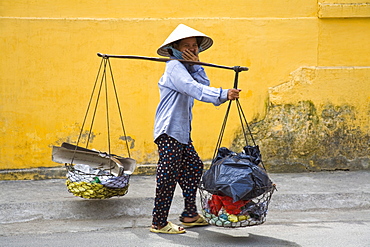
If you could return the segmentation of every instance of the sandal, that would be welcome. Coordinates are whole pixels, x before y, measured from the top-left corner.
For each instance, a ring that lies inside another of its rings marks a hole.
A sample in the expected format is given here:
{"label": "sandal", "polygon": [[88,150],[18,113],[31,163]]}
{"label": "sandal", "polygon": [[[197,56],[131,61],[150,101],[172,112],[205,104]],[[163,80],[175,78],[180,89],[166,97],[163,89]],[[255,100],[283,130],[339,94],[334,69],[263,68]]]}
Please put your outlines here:
{"label": "sandal", "polygon": [[162,228],[160,229],[156,229],[152,227],[150,230],[151,232],[156,233],[174,234],[181,234],[186,232],[186,230],[185,229],[181,230],[180,231],[181,227],[177,225],[170,222],[168,222],[168,224]]}
{"label": "sandal", "polygon": [[182,216],[179,217],[179,219],[182,223],[184,225],[189,227],[200,226],[204,226],[209,225],[209,224],[205,218],[204,219],[203,215],[199,215],[200,217],[196,220],[192,222],[184,222],[184,217]]}

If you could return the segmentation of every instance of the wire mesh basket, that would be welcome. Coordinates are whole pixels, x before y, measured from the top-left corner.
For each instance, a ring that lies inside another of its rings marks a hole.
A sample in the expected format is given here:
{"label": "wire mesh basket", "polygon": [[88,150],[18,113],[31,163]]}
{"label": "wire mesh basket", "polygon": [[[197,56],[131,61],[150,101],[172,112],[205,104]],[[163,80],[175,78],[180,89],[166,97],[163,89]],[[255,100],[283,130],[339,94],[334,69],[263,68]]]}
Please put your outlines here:
{"label": "wire mesh basket", "polygon": [[250,200],[244,200],[233,202],[231,197],[213,194],[201,188],[199,188],[203,215],[210,225],[222,227],[229,227],[231,228],[251,226],[263,224],[266,220],[266,216],[268,211],[268,207],[273,193],[275,189],[275,185],[261,195]]}
{"label": "wire mesh basket", "polygon": [[52,157],[53,161],[60,163],[64,163],[67,170],[67,177],[66,184],[69,192],[70,192],[76,196],[88,199],[104,199],[116,196],[124,196],[128,191],[130,175],[133,173],[136,167],[136,161],[130,158],[126,158],[115,155],[92,150],[67,143],[63,143],[60,147],[56,146],[53,147]]}
{"label": "wire mesh basket", "polygon": [[66,183],[68,191],[74,195],[80,197],[88,199],[105,199],[110,198],[114,196],[124,196],[128,192],[129,182],[130,175],[124,174],[121,176],[116,176],[107,172],[99,171],[100,174],[92,174],[86,173],[76,169],[72,166],[67,166],[67,178]]}

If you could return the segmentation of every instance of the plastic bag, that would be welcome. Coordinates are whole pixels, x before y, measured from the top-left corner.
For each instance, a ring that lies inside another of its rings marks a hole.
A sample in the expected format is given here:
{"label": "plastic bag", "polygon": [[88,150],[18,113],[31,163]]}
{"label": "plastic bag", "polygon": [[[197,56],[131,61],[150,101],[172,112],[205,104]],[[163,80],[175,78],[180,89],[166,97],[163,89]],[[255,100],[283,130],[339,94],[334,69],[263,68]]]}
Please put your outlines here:
{"label": "plastic bag", "polygon": [[234,202],[241,200],[249,200],[259,196],[273,187],[272,183],[264,169],[258,166],[261,160],[260,152],[258,146],[245,146],[242,153],[235,153],[224,147],[219,149],[216,157],[210,169],[205,172],[201,180],[201,188],[213,194],[232,197]]}

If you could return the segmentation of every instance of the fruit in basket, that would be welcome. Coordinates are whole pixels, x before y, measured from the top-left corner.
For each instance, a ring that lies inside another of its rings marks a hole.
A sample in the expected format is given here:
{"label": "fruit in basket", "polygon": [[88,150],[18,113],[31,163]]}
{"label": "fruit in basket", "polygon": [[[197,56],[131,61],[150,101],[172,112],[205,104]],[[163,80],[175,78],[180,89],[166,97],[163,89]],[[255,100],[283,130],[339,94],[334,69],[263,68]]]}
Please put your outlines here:
{"label": "fruit in basket", "polygon": [[241,221],[246,220],[251,217],[244,215],[239,215],[238,217],[238,221]]}
{"label": "fruit in basket", "polygon": [[128,185],[123,188],[110,188],[98,183],[94,180],[95,182],[91,183],[82,181],[83,182],[73,182],[67,179],[66,184],[69,192],[70,192],[76,196],[88,199],[106,199],[115,196],[123,196],[127,193],[128,189]]}
{"label": "fruit in basket", "polygon": [[228,216],[228,220],[231,222],[238,222],[239,220],[238,221],[238,216],[234,215],[235,214],[231,214]]}

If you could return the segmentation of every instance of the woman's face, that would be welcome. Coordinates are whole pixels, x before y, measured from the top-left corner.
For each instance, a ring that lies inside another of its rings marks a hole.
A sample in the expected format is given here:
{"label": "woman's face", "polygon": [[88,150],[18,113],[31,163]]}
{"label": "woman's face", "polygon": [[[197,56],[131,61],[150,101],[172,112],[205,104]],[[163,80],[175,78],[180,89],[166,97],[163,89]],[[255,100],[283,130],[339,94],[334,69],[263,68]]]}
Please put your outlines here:
{"label": "woman's face", "polygon": [[185,52],[183,51],[188,50],[191,52],[195,55],[197,55],[199,50],[196,38],[194,37],[189,37],[191,38],[187,38],[180,40],[181,41],[177,44],[174,44],[174,48],[180,51],[181,52]]}

